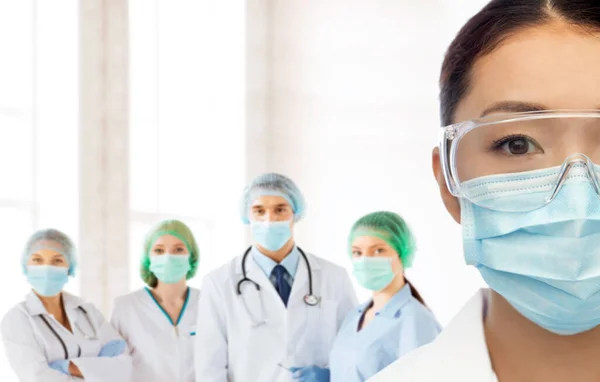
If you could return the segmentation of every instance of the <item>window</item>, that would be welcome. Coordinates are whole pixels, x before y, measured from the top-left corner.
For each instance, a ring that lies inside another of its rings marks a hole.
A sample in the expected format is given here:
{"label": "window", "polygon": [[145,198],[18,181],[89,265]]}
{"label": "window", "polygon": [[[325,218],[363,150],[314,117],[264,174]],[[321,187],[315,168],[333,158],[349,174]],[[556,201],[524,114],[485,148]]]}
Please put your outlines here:
{"label": "window", "polygon": [[[7,259],[7,265],[0,268],[0,279],[4,290],[12,292],[0,294],[0,317],[28,294],[29,287],[21,271],[20,254],[29,235],[36,229],[52,227],[62,230],[77,241],[78,181],[78,9],[77,0],[62,0],[50,2],[22,0],[0,2],[0,50],[4,53],[0,64],[0,140],[3,144],[0,153],[0,217],[0,230]],[[2,361],[0,365],[0,380],[9,382],[16,381],[7,363]],[[68,283],[67,290],[73,293],[79,293],[78,278]],[[5,359],[1,346],[0,359]]]}
{"label": "window", "polygon": [[[130,191],[131,209],[130,264],[132,289],[143,285],[138,274],[143,238],[153,224],[163,219],[178,218],[187,223],[193,230],[200,248],[200,265],[198,275],[190,284],[198,286],[203,275],[242,251],[244,243],[244,227],[239,221],[237,211],[238,201],[245,182],[244,139],[245,61],[244,2],[236,6],[220,5],[213,1],[131,0],[130,5],[130,130]],[[219,33],[219,42],[211,42],[215,33]]]}

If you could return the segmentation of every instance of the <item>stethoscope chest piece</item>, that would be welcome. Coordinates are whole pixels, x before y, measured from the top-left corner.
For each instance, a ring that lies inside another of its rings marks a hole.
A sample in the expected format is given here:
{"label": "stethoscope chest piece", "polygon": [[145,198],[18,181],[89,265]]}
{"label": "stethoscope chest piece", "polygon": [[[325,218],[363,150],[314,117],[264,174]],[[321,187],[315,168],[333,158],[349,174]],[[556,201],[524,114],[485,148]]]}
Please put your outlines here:
{"label": "stethoscope chest piece", "polygon": [[304,300],[307,305],[311,306],[315,306],[319,304],[320,300],[320,298],[314,295],[310,294],[304,296]]}

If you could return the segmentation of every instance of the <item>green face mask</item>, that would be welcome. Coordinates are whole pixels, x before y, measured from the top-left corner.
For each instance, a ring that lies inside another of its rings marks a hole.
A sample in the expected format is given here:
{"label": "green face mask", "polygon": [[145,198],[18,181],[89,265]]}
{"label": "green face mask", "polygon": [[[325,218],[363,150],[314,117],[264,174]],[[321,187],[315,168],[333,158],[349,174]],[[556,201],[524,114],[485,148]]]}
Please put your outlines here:
{"label": "green face mask", "polygon": [[379,291],[385,288],[391,283],[395,276],[394,272],[392,270],[392,263],[391,259],[383,257],[372,257],[362,256],[352,261],[353,267],[353,274],[360,285],[369,290],[374,291]]}
{"label": "green face mask", "polygon": [[150,256],[150,271],[162,282],[168,284],[173,284],[182,280],[186,275],[190,269],[189,259],[190,255],[182,255],[164,254],[166,255]]}

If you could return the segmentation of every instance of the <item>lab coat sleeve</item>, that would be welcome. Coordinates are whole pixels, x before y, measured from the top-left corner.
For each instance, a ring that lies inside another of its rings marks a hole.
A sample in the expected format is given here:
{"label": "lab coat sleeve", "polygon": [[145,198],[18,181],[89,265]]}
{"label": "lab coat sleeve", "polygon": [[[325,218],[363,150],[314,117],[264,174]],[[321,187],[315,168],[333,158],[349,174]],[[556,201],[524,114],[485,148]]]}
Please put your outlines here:
{"label": "lab coat sleeve", "polygon": [[17,308],[15,308],[6,314],[0,325],[1,334],[6,356],[11,367],[21,382],[66,382],[75,380],[75,378],[61,373],[49,367],[44,349],[40,343],[36,340],[31,323],[29,314]]}
{"label": "lab coat sleeve", "polygon": [[120,298],[116,298],[114,306],[113,311],[111,316],[110,323],[113,327],[119,334],[127,343],[128,347],[128,351],[132,358],[135,351],[135,349],[130,342],[129,335],[126,329],[126,323],[124,322],[124,318],[127,313],[127,307],[123,303]]}
{"label": "lab coat sleeve", "polygon": [[210,274],[205,279],[201,288],[202,292],[199,300],[195,346],[195,368],[196,382],[228,382],[228,346],[225,316],[223,308],[224,299]]}
{"label": "lab coat sleeve", "polygon": [[419,306],[419,308],[407,313],[402,319],[399,344],[398,353],[399,358],[416,349],[433,341],[441,331],[435,319],[429,312],[423,311],[426,308]]}
{"label": "lab coat sleeve", "polygon": [[337,314],[337,325],[338,331],[349,313],[358,305],[358,301],[354,287],[351,281],[350,277],[345,269],[341,269],[341,279],[340,281],[341,289],[339,298],[339,302]]}
{"label": "lab coat sleeve", "polygon": [[[79,368],[86,382],[106,382],[121,381],[125,382],[130,381],[132,370],[132,361],[127,349],[123,354],[115,357],[83,357],[70,360]],[[121,340],[123,339],[115,329],[105,319],[102,313],[92,306],[85,306],[91,319],[97,329],[97,335],[103,345],[112,340]]]}

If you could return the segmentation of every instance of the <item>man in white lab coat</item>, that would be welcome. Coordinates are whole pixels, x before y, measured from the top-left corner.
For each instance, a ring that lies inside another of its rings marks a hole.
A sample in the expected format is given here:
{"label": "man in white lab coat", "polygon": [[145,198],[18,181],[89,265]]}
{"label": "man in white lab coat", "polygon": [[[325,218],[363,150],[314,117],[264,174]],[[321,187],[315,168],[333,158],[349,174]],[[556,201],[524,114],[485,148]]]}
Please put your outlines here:
{"label": "man in white lab coat", "polygon": [[329,354],[338,329],[346,315],[357,303],[356,295],[347,272],[342,268],[314,255],[305,252],[294,242],[293,227],[302,217],[305,210],[304,199],[297,186],[285,176],[271,173],[256,177],[245,190],[241,213],[243,222],[250,225],[254,244],[243,254],[206,276],[203,284],[198,313],[195,355],[196,378],[197,382],[228,382],[329,381],[328,363]]}

